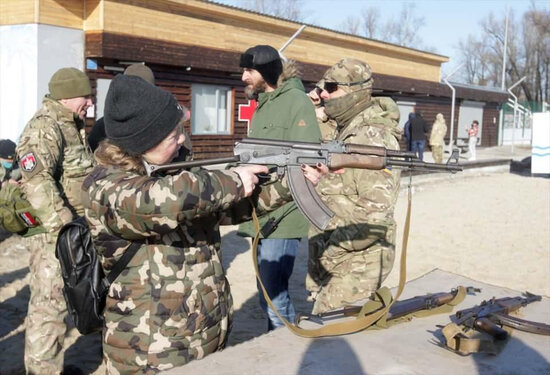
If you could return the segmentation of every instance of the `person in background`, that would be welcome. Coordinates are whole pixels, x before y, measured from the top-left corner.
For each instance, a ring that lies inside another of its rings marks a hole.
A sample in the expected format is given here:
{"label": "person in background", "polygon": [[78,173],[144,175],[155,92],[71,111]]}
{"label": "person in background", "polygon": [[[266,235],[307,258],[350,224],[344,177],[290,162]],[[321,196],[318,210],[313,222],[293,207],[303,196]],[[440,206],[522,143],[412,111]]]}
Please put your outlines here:
{"label": "person in background", "polygon": [[[221,242],[220,223],[233,223],[250,218],[251,204],[247,197],[251,197],[260,215],[293,199],[284,180],[259,188],[257,173],[268,173],[268,167],[255,165],[241,166],[228,170],[198,170],[191,172],[182,170],[150,176],[146,174],[143,162],[159,165],[172,162],[185,142],[181,124],[185,119],[183,110],[172,94],[137,77],[120,75],[112,81],[106,98],[105,115],[106,139],[101,142],[94,155],[98,164],[82,184],[85,215],[103,267],[107,273],[133,242],[142,244],[126,268],[110,286],[104,311],[103,348],[105,367],[108,374],[152,374],[199,359],[224,347],[231,329],[233,309],[230,288],[222,265],[220,249]],[[303,167],[304,175],[316,185],[320,176],[313,167]]]}
{"label": "person in background", "polygon": [[447,128],[444,117],[441,113],[438,113],[434,122],[432,126],[430,137],[430,144],[432,151],[432,156],[435,163],[442,163],[443,157],[444,138],[446,134]]}
{"label": "person in background", "polygon": [[0,140],[0,184],[6,181],[10,183],[17,184],[21,177],[20,171],[16,163],[14,163],[16,144],[9,139]]}
{"label": "person in background", "polygon": [[22,177],[20,186],[45,232],[35,234],[26,238],[27,244],[30,251],[30,297],[26,322],[24,359],[27,374],[58,374],[68,370],[63,368],[64,340],[67,329],[64,320],[67,314],[67,310],[62,291],[63,283],[59,261],[55,258],[55,248],[58,232],[63,225],[84,214],[84,209],[81,199],[81,186],[84,179],[93,169],[94,161],[86,141],[84,126],[84,120],[87,109],[92,106],[91,87],[88,77],[80,70],[73,68],[62,68],[53,74],[49,82],[49,92],[42,101],[42,108],[37,111],[22,132],[16,153]]}
{"label": "person in background", "polygon": [[[136,63],[128,66],[122,74],[127,75],[140,77],[151,84],[155,85],[155,79],[153,71],[149,67],[142,63]],[[93,153],[95,151],[102,140],[106,138],[104,119],[103,117],[96,121],[88,135],[88,142]],[[185,123],[182,130],[185,138],[185,142],[184,147],[180,149],[180,154],[176,160],[180,161],[192,160],[192,147],[190,138],[185,129]],[[188,109],[182,106],[187,122],[190,118],[190,113]]]}
{"label": "person in background", "polygon": [[413,112],[409,112],[408,119],[404,125],[404,136],[406,145],[406,149],[407,151],[411,151],[411,134],[410,125],[411,121],[414,117],[415,116]]}
{"label": "person in background", "polygon": [[[316,314],[338,308],[365,298],[378,288],[392,269],[395,253],[395,240],[396,224],[394,218],[394,209],[398,194],[400,181],[400,170],[372,170],[345,168],[322,179],[316,189],[322,201],[336,214],[324,232],[310,225],[308,273],[306,280],[306,287],[310,293],[309,300],[314,302],[312,314]],[[347,57],[329,68],[317,86],[323,90],[319,94],[317,90],[310,92],[313,102],[323,99],[325,115],[336,125],[327,125],[335,131],[322,132],[331,136],[326,140],[336,140],[345,143],[378,146],[398,150],[402,131],[398,124],[400,110],[391,98],[371,98],[373,83],[371,68],[366,62]]]}
{"label": "person in background", "polygon": [[426,136],[428,132],[428,127],[426,122],[422,116],[420,109],[415,112],[414,118],[410,120],[411,146],[411,151],[417,153],[419,160],[423,161],[423,153],[425,149],[426,141]]}
{"label": "person in background", "polygon": [[[265,45],[258,45],[247,50],[241,56],[240,65],[243,69],[242,81],[247,85],[245,91],[250,99],[257,98],[258,105],[252,119],[249,137],[288,141],[320,142],[321,136],[313,105],[305,93],[303,84],[299,78],[296,64],[291,61],[283,63],[276,48]],[[261,238],[258,248],[259,273],[268,295],[283,318],[291,322],[294,322],[295,310],[289,294],[288,285],[301,237],[307,236],[309,223],[293,201],[260,218]],[[263,294],[260,289],[260,304],[268,319],[268,330],[283,326],[283,323],[268,306]],[[238,231],[239,235],[253,237],[255,233],[252,221],[241,225]]]}
{"label": "person in background", "polygon": [[469,150],[469,161],[475,161],[476,159],[476,150],[477,140],[479,129],[479,123],[477,120],[473,120],[472,124],[471,124],[470,128],[466,128],[467,133],[469,138],[468,146]]}

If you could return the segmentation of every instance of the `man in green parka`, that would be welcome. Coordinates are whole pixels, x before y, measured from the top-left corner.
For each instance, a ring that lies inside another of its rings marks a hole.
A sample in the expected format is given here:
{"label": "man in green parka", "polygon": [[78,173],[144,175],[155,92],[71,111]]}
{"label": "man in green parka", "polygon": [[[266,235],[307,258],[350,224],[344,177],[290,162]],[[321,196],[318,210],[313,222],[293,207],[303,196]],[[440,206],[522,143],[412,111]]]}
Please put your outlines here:
{"label": "man in green parka", "polygon": [[[277,50],[268,45],[259,45],[249,49],[241,56],[240,65],[243,69],[242,81],[246,83],[245,91],[250,99],[258,99],[258,106],[253,116],[249,134],[249,138],[257,138],[290,141],[320,142],[321,136],[315,114],[313,105],[305,93],[304,86],[299,78],[296,64],[291,61],[283,63]],[[260,219],[260,226],[262,235],[258,249],[258,259],[260,274],[266,290],[274,305],[285,319],[293,322],[295,313],[288,291],[288,282],[291,275],[300,239],[308,234],[308,222],[294,203],[290,202]],[[268,331],[284,325],[283,323],[267,305],[260,289],[260,303],[262,308],[268,314]],[[253,222],[246,222],[239,227],[239,235],[254,237]]]}

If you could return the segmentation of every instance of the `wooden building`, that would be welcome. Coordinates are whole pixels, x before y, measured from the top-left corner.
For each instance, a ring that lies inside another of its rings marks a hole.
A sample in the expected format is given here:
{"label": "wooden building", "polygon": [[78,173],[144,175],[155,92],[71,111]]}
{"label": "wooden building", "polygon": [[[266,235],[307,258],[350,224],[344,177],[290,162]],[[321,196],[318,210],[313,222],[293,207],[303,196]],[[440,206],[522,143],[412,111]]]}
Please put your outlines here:
{"label": "wooden building", "polygon": [[[277,48],[283,45],[301,25],[297,23],[206,1],[190,0],[1,0],[0,5],[0,25],[3,40],[2,52],[22,57],[1,68],[0,77],[9,84],[0,90],[29,90],[15,87],[17,81],[11,78],[19,60],[27,58],[25,52],[12,41],[25,39],[28,33],[36,33],[33,46],[37,51],[26,65],[37,71],[37,86],[32,93],[23,96],[38,102],[52,73],[60,67],[69,66],[85,69],[92,81],[96,96],[96,110],[89,114],[89,124],[102,115],[104,99],[110,80],[130,63],[143,62],[153,69],[158,85],[174,93],[179,101],[191,109],[192,117],[189,129],[197,158],[215,157],[230,153],[234,142],[247,135],[247,122],[238,120],[247,117],[248,102],[244,95],[238,58],[247,48],[259,44],[268,44]],[[451,104],[451,89],[441,82],[441,64],[448,61],[448,57],[308,25],[284,52],[285,57],[300,62],[305,86],[311,88],[328,67],[343,57],[353,57],[367,61],[373,69],[375,95],[390,96],[398,102],[404,123],[408,113],[414,109],[421,109],[429,124],[440,111],[450,124]],[[500,91],[456,85],[455,138],[465,136],[464,127],[476,117],[481,123],[481,146],[497,145],[498,109],[508,96]],[[21,130],[32,113],[12,117],[1,116],[0,137],[4,137],[4,129],[15,124]],[[4,96],[0,97],[1,112],[16,105]],[[29,32],[24,25],[36,25]]]}

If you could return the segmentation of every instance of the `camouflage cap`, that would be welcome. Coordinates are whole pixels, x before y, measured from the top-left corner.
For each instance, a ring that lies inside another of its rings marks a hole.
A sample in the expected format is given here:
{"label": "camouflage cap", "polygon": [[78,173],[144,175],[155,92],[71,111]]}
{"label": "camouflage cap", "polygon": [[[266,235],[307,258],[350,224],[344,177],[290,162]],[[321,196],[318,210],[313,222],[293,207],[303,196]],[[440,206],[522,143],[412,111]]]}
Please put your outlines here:
{"label": "camouflage cap", "polygon": [[371,67],[366,63],[357,59],[351,58],[344,58],[328,69],[319,83],[325,84],[325,82],[336,82],[344,91],[351,92],[367,88],[372,88],[373,83]]}
{"label": "camouflage cap", "polygon": [[53,74],[48,85],[51,98],[56,100],[73,98],[78,97],[85,97],[92,94],[91,86],[87,75],[81,71],[75,68],[61,68]]}

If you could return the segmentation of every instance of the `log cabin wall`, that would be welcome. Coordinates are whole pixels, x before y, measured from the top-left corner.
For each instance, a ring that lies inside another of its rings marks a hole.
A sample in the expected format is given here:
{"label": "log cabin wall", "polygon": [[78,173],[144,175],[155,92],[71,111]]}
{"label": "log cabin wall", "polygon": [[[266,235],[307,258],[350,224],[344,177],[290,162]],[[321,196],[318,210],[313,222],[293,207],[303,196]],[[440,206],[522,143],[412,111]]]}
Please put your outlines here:
{"label": "log cabin wall", "polygon": [[[231,110],[231,134],[205,135],[194,135],[191,130],[189,121],[186,125],[186,129],[191,138],[195,159],[213,158],[231,155],[234,143],[247,136],[247,123],[238,121],[238,105],[247,103],[244,92],[244,87],[239,76],[226,74],[223,78],[221,72],[217,72],[195,69],[187,71],[183,68],[151,64],[147,64],[154,72],[156,85],[174,94],[179,103],[193,111],[192,94],[192,87],[193,83],[222,85],[231,87],[233,95]],[[86,70],[91,82],[94,96],[96,95],[97,79],[113,79],[116,75],[122,73],[111,69],[116,68],[123,70],[127,65],[108,59],[99,59],[98,68],[93,70]],[[87,130],[89,131],[93,125],[93,119],[87,119]]]}

